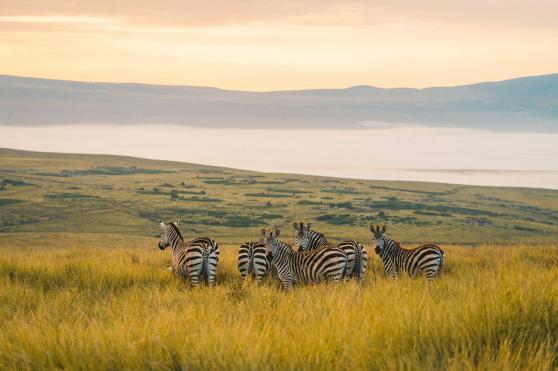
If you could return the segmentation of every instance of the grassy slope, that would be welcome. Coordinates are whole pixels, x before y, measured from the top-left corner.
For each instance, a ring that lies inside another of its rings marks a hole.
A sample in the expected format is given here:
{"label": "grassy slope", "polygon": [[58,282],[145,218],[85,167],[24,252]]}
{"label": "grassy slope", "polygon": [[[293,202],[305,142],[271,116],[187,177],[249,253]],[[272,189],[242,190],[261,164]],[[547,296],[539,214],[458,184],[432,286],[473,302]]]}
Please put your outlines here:
{"label": "grassy slope", "polygon": [[[252,369],[318,368],[323,369],[508,369],[512,368],[553,369],[558,368],[558,305],[557,192],[544,190],[476,187],[424,183],[364,181],[253,172],[113,156],[59,155],[0,150],[0,253],[0,369],[139,369],[223,368]],[[443,245],[448,261],[443,275],[430,286],[422,280],[385,281],[375,255],[364,282],[304,287],[290,294],[279,293],[274,283],[241,286],[236,268],[236,242],[256,238],[259,228],[274,225],[285,226],[298,219],[313,220],[319,229],[336,238],[350,236],[368,241],[367,222],[388,220],[394,236],[403,240],[488,243],[499,242],[507,247],[490,244],[474,248]],[[216,287],[192,290],[165,270],[171,252],[157,250],[157,218],[183,218],[185,237],[205,233],[215,236],[223,246]],[[465,219],[480,216],[484,225],[467,224]],[[182,198],[200,198],[172,200],[170,193],[174,188]],[[145,174],[143,168],[170,171]],[[107,175],[126,172],[130,175]]]}
{"label": "grassy slope", "polygon": [[317,229],[334,239],[355,238],[364,241],[370,240],[367,225],[371,222],[387,222],[393,235],[403,241],[435,241],[447,243],[482,243],[555,242],[558,236],[558,191],[521,188],[481,187],[430,183],[352,180],[298,175],[260,173],[175,162],[158,161],[116,156],[51,154],[9,150],[0,150],[0,181],[23,181],[27,184],[0,184],[0,232],[93,232],[151,236],[158,233],[156,220],[181,218],[185,236],[208,234],[222,241],[233,242],[256,238],[261,227],[281,226],[289,228],[293,220],[313,221]]}
{"label": "grassy slope", "polygon": [[185,283],[172,278],[164,267],[171,253],[155,249],[156,239],[147,237],[128,237],[102,234],[30,233],[21,234],[5,233],[0,236],[0,369],[140,369],[286,369],[314,368],[319,369],[518,369],[549,370],[558,368],[558,268],[558,251],[555,246],[531,246],[461,248],[443,246],[449,259],[444,274],[430,286],[422,280],[403,279],[391,281],[381,278],[379,261],[374,257],[368,275],[360,285],[352,282],[337,286],[322,285],[299,288],[289,295],[278,292],[271,281],[257,287],[252,283],[242,288],[236,269],[235,249],[224,247],[218,274],[218,287],[189,290]]}

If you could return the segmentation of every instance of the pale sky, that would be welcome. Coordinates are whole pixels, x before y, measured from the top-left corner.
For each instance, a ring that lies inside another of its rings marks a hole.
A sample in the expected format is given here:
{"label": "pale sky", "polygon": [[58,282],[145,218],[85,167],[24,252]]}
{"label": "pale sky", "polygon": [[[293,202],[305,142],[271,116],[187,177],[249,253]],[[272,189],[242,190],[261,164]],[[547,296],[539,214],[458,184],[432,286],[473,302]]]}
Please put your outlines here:
{"label": "pale sky", "polygon": [[136,82],[206,86],[246,90],[265,90],[340,87],[366,84],[383,87],[416,87],[452,85],[558,72],[558,0],[427,0],[415,1],[393,0],[361,1],[301,0],[206,1],[172,0],[73,1],[59,0],[0,0],[0,74],[92,81]]}

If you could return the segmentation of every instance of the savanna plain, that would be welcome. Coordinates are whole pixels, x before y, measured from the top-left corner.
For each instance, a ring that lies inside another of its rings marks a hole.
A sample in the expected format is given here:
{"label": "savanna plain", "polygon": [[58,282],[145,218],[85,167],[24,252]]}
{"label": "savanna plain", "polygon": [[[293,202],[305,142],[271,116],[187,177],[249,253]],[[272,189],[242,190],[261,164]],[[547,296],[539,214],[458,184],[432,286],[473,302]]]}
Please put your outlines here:
{"label": "savanna plain", "polygon": [[[62,155],[0,149],[0,369],[305,369],[517,369],[550,370],[558,368],[558,192],[542,189],[481,187],[426,183],[367,181],[266,173],[112,156]],[[238,243],[256,239],[261,228],[280,226],[287,242],[293,243],[292,221],[307,220],[333,240],[353,238],[368,246],[369,266],[364,281],[299,287],[291,293],[281,293],[277,283],[269,279],[258,285],[251,281],[242,284],[236,265]],[[158,219],[181,219],[181,229],[186,240],[205,233],[217,240],[222,250],[216,286],[192,289],[166,271],[171,252],[158,250]],[[374,255],[368,223],[388,223],[390,234],[408,248],[424,242],[437,242],[445,250],[447,263],[441,275],[430,284],[421,279],[385,279],[380,260]]]}

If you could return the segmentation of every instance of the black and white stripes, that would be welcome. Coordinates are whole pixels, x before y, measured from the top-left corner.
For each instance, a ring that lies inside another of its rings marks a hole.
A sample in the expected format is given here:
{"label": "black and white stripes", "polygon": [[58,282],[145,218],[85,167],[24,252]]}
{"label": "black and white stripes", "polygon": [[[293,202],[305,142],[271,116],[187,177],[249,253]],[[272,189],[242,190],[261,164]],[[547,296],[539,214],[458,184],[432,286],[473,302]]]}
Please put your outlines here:
{"label": "black and white stripes", "polygon": [[334,245],[328,241],[324,234],[314,231],[309,223],[305,224],[302,222],[292,224],[296,231],[295,243],[299,251],[307,251],[326,246],[336,246],[342,249],[347,254],[347,261],[343,277],[350,278],[354,277],[359,279],[363,278],[366,270],[368,257],[367,256],[367,252],[364,246],[353,240],[346,240],[336,245]]}
{"label": "black and white stripes", "polygon": [[301,283],[316,283],[325,280],[337,283],[341,282],[342,280],[346,262],[346,254],[342,249],[335,247],[328,246],[308,251],[293,251],[289,245],[279,240],[280,230],[266,232],[266,230],[262,229],[262,235],[266,245],[270,253],[273,266],[277,269],[277,273],[285,291],[291,291],[294,285]]}
{"label": "black and white stripes", "polygon": [[438,246],[431,244],[423,245],[413,249],[404,249],[400,247],[399,243],[389,238],[385,233],[386,229],[385,224],[383,227],[371,225],[370,229],[373,234],[373,240],[375,247],[375,252],[381,257],[384,267],[385,273],[390,277],[395,278],[398,273],[405,273],[412,277],[423,275],[430,281],[440,272],[445,262],[444,253]]}
{"label": "black and white stripes", "polygon": [[200,237],[184,243],[182,236],[176,224],[172,223],[167,223],[160,221],[161,237],[158,247],[163,251],[169,245],[173,247],[171,269],[173,273],[179,277],[187,278],[192,286],[197,287],[202,279],[212,287],[215,283],[216,271],[220,252],[219,247],[215,241],[207,237]]}
{"label": "black and white stripes", "polygon": [[267,250],[265,244],[258,242],[246,242],[240,246],[238,253],[238,268],[242,278],[244,281],[251,274],[258,284],[268,273],[270,266],[267,256]]}
{"label": "black and white stripes", "polygon": [[[279,279],[284,290],[289,291],[296,285],[323,281],[340,282],[344,279],[353,277],[362,280],[366,271],[368,258],[365,246],[353,240],[346,240],[336,244],[330,243],[324,235],[311,229],[311,224],[293,223],[297,232],[295,239],[297,251],[293,250],[289,244],[279,240],[280,230],[271,231],[262,230],[262,242],[245,242],[238,250],[238,270],[243,281],[252,276],[258,284],[268,276]],[[201,237],[185,242],[178,228],[178,223],[167,223],[160,221],[161,238],[158,245],[161,250],[172,245],[172,259],[169,270],[179,277],[187,279],[192,286],[197,287],[203,281],[211,286],[215,285],[220,252],[219,246],[212,238]],[[370,225],[375,251],[381,259],[386,274],[394,279],[400,273],[407,273],[410,277],[425,276],[429,281],[439,274],[445,263],[444,253],[438,246],[431,244],[423,245],[413,249],[402,249],[399,243],[386,236],[386,227]]]}

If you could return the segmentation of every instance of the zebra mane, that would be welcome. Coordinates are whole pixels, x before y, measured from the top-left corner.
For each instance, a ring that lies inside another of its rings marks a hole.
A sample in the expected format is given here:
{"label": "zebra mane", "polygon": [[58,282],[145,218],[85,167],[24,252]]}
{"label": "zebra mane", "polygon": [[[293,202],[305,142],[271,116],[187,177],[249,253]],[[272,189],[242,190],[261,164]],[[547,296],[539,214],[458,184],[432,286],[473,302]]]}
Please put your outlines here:
{"label": "zebra mane", "polygon": [[314,230],[311,230],[314,234],[316,236],[319,238],[323,238],[325,242],[326,241],[327,242],[328,240],[324,233],[321,233]]}
{"label": "zebra mane", "polygon": [[391,238],[384,234],[384,239],[386,242],[390,242],[397,246],[398,248],[402,249],[401,244],[399,241],[391,239]]}
{"label": "zebra mane", "polygon": [[288,248],[290,251],[294,251],[294,249],[292,247],[292,246],[285,242],[278,239],[276,239],[278,245],[282,245],[280,246]]}
{"label": "zebra mane", "polygon": [[172,222],[168,223],[169,227],[170,225],[173,230],[174,228],[174,230],[177,234],[181,240],[184,240],[181,234],[181,233],[176,225]]}

